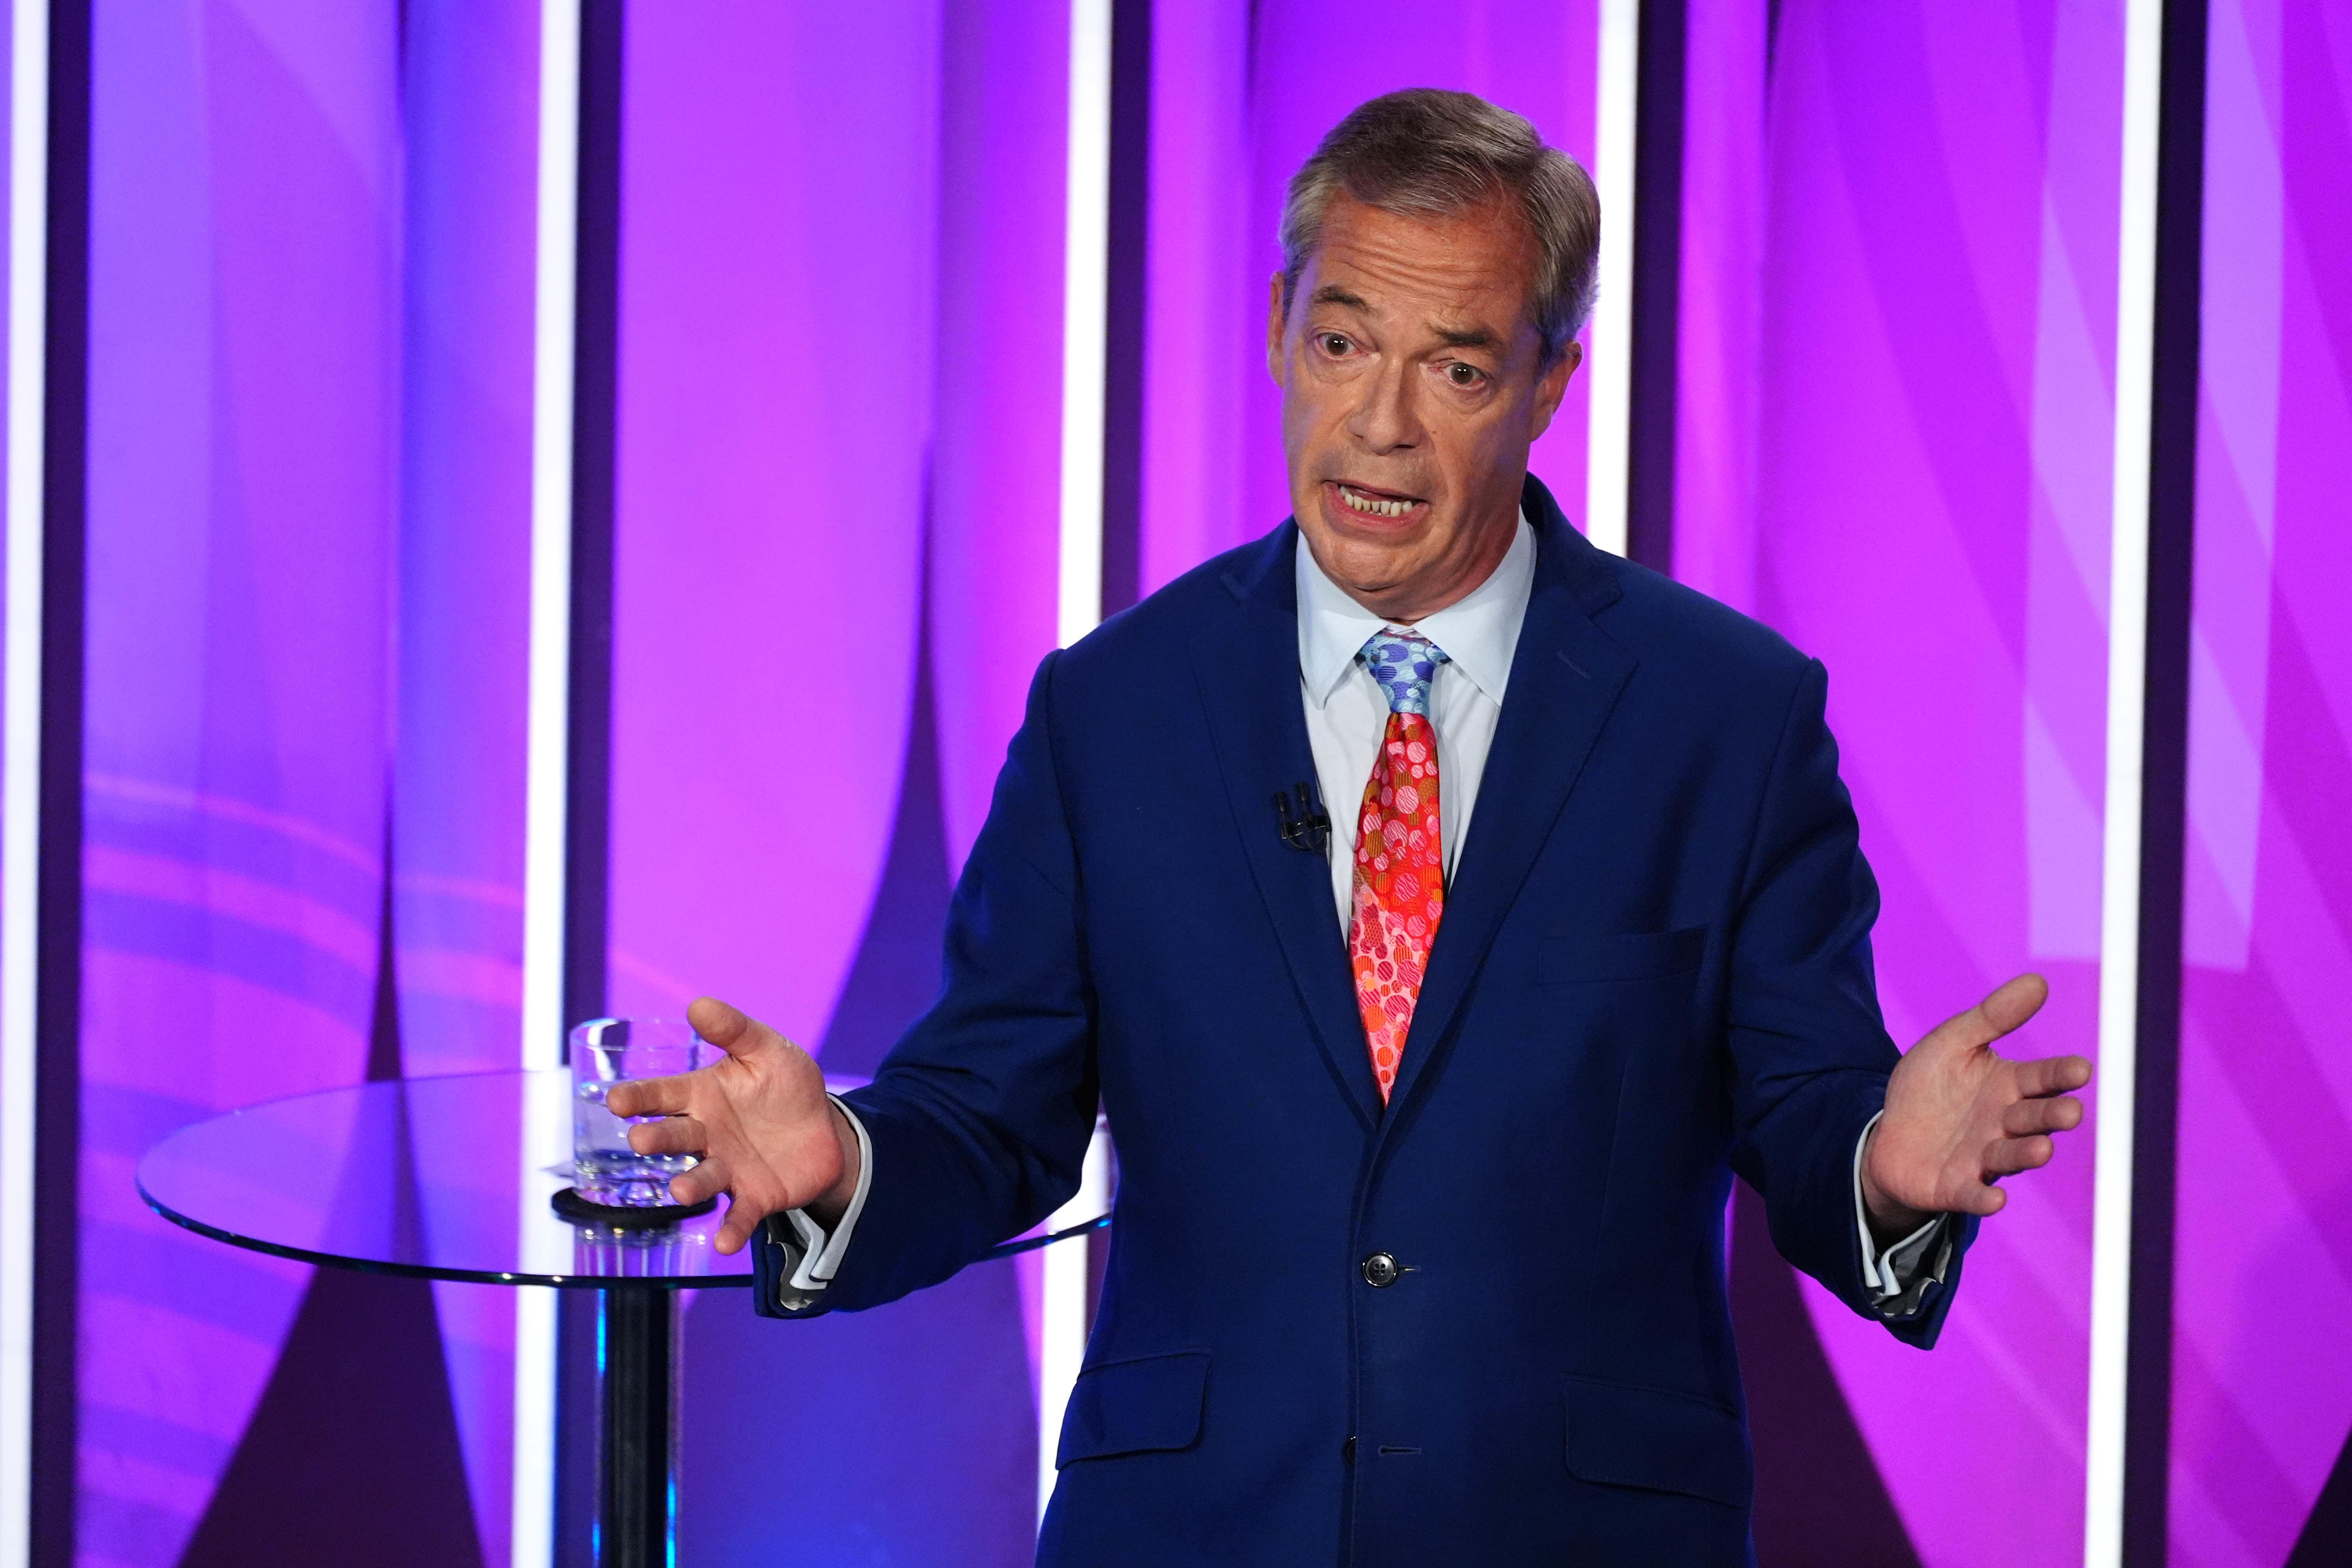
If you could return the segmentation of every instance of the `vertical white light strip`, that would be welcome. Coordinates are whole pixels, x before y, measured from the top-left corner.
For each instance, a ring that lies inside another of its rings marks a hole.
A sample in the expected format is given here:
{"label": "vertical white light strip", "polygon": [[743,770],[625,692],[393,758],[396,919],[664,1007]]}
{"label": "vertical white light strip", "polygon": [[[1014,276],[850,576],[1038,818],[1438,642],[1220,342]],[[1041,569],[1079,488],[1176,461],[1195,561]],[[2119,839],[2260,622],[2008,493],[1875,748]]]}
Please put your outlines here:
{"label": "vertical white light strip", "polygon": [[2142,816],[2142,779],[2161,56],[2162,0],[2128,0],[2126,24],[2120,207],[2120,245],[2111,558],[2095,1162],[2084,1559],[2086,1568],[2121,1568],[2123,1547],[2126,1376],[2128,1363]]}
{"label": "vertical white light strip", "polygon": [[1057,641],[1066,647],[1092,629],[1101,618],[1102,501],[1109,193],[1112,0],[1071,0],[1057,616]]}
{"label": "vertical white light strip", "polygon": [[1602,213],[1598,303],[1588,333],[1591,360],[1585,372],[1589,384],[1587,535],[1593,543],[1622,555],[1627,549],[1628,520],[1632,311],[1640,0],[1601,0],[1597,66],[1596,165],[1592,172]]}
{"label": "vertical white light strip", "polygon": [[6,418],[5,675],[0,681],[0,1566],[18,1568],[29,1561],[36,1071],[36,1021],[43,572],[48,21],[47,0],[15,0],[12,9]]}
{"label": "vertical white light strip", "polygon": [[[1112,0],[1071,0],[1057,615],[1057,641],[1066,647],[1097,626],[1101,616],[1102,524],[1112,71]],[[1087,1342],[1087,1247],[1066,1243],[1045,1249],[1041,1270],[1037,1506],[1041,1521],[1055,1479],[1054,1456],[1062,1418]],[[1088,1209],[1089,1182],[1100,1183],[1101,1150],[1090,1147],[1080,1193],[1048,1223],[1057,1228],[1102,1212],[1100,1197]]]}
{"label": "vertical white light strip", "polygon": [[[520,1065],[530,1069],[556,1067],[561,1062],[567,805],[581,0],[541,0],[531,497],[531,552],[528,687],[524,948]],[[517,1289],[516,1317],[511,1559],[513,1568],[539,1568],[553,1561],[557,1300],[551,1289]],[[534,1173],[565,1158],[567,1129],[528,1098],[521,1140],[523,1205],[532,1210],[543,1200]]]}

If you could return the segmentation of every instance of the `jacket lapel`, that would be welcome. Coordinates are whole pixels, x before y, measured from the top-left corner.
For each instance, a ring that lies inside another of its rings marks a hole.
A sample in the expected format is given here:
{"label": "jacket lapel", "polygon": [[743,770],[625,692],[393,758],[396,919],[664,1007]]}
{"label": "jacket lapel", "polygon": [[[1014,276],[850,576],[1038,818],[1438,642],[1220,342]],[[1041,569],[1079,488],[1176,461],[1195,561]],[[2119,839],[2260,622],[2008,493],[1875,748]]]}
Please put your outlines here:
{"label": "jacket lapel", "polygon": [[1317,777],[1299,692],[1294,524],[1286,523],[1223,578],[1237,602],[1232,623],[1203,631],[1194,641],[1192,660],[1237,830],[1316,1039],[1338,1084],[1369,1130],[1381,1111],[1333,900],[1328,858],[1290,847],[1278,837],[1274,793]]}
{"label": "jacket lapel", "polygon": [[1502,922],[1555,826],[1573,785],[1637,661],[1595,626],[1590,616],[1619,595],[1604,557],[1569,525],[1547,490],[1529,476],[1524,507],[1538,538],[1536,574],[1502,710],[1420,994],[1390,1109],[1401,1109],[1447,1040],[1448,1032]]}

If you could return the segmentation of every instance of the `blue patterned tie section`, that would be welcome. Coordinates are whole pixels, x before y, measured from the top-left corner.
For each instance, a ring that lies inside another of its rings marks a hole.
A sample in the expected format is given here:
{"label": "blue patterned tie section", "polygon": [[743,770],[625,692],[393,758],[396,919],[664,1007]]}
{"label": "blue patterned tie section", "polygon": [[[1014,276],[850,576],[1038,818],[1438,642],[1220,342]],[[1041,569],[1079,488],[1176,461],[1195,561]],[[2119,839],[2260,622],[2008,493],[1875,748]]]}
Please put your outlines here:
{"label": "blue patterned tie section", "polygon": [[1428,715],[1431,683],[1437,666],[1449,661],[1447,655],[1433,642],[1414,633],[1385,628],[1367,640],[1359,656],[1384,691],[1392,713]]}

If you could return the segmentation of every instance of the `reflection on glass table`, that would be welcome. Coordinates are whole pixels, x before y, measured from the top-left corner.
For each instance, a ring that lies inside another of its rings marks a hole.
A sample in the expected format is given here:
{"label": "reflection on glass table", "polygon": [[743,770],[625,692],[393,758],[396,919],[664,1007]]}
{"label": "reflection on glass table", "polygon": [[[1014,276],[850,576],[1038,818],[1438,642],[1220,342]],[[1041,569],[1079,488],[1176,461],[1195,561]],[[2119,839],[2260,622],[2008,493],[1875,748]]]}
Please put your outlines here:
{"label": "reflection on glass table", "polygon": [[[220,1241],[316,1264],[441,1279],[601,1290],[605,1358],[599,1424],[599,1554],[603,1563],[630,1567],[672,1563],[677,1374],[675,1289],[750,1285],[751,1250],[721,1256],[712,1244],[724,1209],[651,1230],[572,1224],[550,1206],[556,1193],[573,1184],[573,1074],[560,1068],[378,1082],[263,1104],[194,1124],[160,1142],[140,1162],[140,1194],[164,1218]],[[990,1255],[1003,1256],[1102,1228],[1100,1217],[1056,1233],[1009,1241]],[[836,1093],[864,1080],[827,1079]]]}

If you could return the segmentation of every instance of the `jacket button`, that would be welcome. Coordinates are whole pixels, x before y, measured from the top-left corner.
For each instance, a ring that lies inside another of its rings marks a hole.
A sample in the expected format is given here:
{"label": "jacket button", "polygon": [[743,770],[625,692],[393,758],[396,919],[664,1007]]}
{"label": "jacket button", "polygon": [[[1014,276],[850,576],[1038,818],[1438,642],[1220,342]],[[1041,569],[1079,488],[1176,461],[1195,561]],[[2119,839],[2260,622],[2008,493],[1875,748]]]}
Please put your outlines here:
{"label": "jacket button", "polygon": [[1367,1284],[1376,1289],[1389,1287],[1396,1281],[1401,1272],[1400,1267],[1393,1256],[1384,1251],[1374,1253],[1364,1259],[1360,1267],[1361,1275]]}
{"label": "jacket button", "polygon": [[1345,1439],[1342,1447],[1342,1464],[1352,1465],[1355,1459],[1356,1439],[1352,1435]]}

